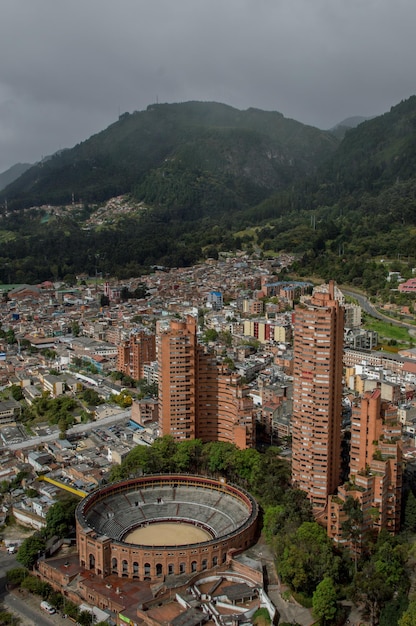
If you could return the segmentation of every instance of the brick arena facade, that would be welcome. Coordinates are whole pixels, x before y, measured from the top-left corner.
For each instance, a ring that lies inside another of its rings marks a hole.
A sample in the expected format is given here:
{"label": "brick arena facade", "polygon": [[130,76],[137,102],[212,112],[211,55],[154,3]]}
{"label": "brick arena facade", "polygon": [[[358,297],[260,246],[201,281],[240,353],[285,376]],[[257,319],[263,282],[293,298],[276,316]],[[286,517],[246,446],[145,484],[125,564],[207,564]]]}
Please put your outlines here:
{"label": "brick arena facade", "polygon": [[[224,563],[230,550],[242,551],[248,548],[255,540],[258,518],[258,505],[252,496],[243,490],[227,483],[204,477],[178,475],[150,475],[116,483],[97,490],[90,494],[78,505],[76,513],[77,539],[80,566],[103,578],[111,574],[130,579],[157,581],[169,576],[192,575]],[[203,529],[211,538],[202,542],[177,545],[142,545],[126,542],[125,537],[134,529],[162,522],[188,524]]]}

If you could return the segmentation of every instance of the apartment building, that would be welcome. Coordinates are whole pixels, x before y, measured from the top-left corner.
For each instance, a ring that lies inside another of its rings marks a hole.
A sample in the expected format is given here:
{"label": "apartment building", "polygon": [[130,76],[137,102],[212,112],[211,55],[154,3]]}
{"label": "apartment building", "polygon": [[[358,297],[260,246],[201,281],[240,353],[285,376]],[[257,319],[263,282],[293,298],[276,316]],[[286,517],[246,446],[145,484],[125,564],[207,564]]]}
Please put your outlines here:
{"label": "apartment building", "polygon": [[289,324],[284,325],[278,324],[272,321],[258,319],[256,320],[245,320],[243,324],[244,336],[254,337],[262,343],[266,343],[271,341],[283,343],[288,343],[291,339],[291,328]]}
{"label": "apartment building", "polygon": [[189,315],[185,321],[172,319],[168,326],[160,325],[157,336],[159,380],[159,426],[162,435],[170,434],[177,440],[199,438],[205,441],[228,441],[243,449],[254,445],[254,421],[252,400],[248,394],[248,390],[241,384],[241,378],[217,362],[217,358],[197,342],[197,319]]}
{"label": "apartment building", "polygon": [[141,330],[139,333],[131,334],[129,338],[121,343],[118,348],[117,363],[117,370],[127,375],[136,380],[144,378],[144,366],[155,360],[156,356],[156,350],[155,335]]}
{"label": "apartment building", "polygon": [[292,440],[293,451],[292,466],[292,479],[294,484],[308,495],[316,515],[325,510],[329,495],[335,493],[340,481],[341,436],[342,380],[343,354],[344,312],[335,296],[335,284],[330,281],[327,291],[315,292],[311,298],[296,308],[294,318],[294,373]]}
{"label": "apartment building", "polygon": [[[355,401],[352,408],[350,464],[349,480],[344,484],[339,486],[337,496],[329,497],[327,534],[339,543],[347,543],[351,541],[342,531],[342,525],[348,516],[345,510],[345,503],[349,497],[359,502],[362,513],[361,532],[385,529],[393,534],[397,533],[400,527],[401,496],[402,488],[402,427],[398,420],[398,410],[396,406],[382,399],[381,388],[366,392],[363,397]],[[359,545],[354,548],[359,551]]]}

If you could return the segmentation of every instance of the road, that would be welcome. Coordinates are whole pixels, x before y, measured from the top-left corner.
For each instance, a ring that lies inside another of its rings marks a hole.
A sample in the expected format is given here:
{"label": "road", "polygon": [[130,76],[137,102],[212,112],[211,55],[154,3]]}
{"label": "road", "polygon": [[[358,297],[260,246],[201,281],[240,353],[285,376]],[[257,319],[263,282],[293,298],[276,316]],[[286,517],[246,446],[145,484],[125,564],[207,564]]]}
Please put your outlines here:
{"label": "road", "polygon": [[8,554],[6,550],[2,549],[0,553],[0,593],[5,590],[6,580],[6,575],[7,571],[16,567],[21,567],[21,563],[17,562],[15,554]]}
{"label": "road", "polygon": [[[127,409],[118,413],[101,419],[97,421],[79,424],[67,430],[68,435],[81,433],[90,431],[100,427],[115,424],[130,419],[131,414],[131,410]],[[11,444],[5,444],[3,447],[13,451],[27,448],[35,446],[48,441],[53,441],[57,439],[57,432],[40,437],[32,437],[22,442]]]}
{"label": "road", "polygon": [[343,294],[353,298],[357,300],[364,312],[373,317],[377,319],[391,323],[398,326],[406,328],[416,334],[416,329],[415,325],[404,322],[387,316],[379,312],[369,301],[366,297],[362,295],[352,291],[342,289]]}
{"label": "road", "polygon": [[20,617],[22,626],[69,626],[72,622],[68,619],[63,618],[58,612],[53,615],[49,615],[40,608],[41,599],[37,596],[32,595],[28,593],[20,593],[16,590],[4,593],[0,598],[6,608],[14,614]]}

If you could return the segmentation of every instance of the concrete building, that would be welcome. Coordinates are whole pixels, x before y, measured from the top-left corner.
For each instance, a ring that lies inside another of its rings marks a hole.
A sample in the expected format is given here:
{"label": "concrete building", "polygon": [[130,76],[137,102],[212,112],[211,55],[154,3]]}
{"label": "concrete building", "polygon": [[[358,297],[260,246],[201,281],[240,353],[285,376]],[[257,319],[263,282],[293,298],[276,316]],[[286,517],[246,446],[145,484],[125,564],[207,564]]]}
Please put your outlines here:
{"label": "concrete building", "polygon": [[291,328],[289,324],[284,325],[271,321],[258,319],[256,320],[245,320],[243,324],[244,336],[254,337],[262,343],[266,343],[271,341],[275,342],[286,343],[291,340]]}
{"label": "concrete building", "polygon": [[217,291],[212,291],[208,294],[207,301],[207,306],[215,310],[221,310],[223,307],[223,296],[221,292]]}
{"label": "concrete building", "polygon": [[350,348],[356,350],[373,350],[378,344],[378,332],[359,328],[351,328],[345,327],[349,329],[346,330],[344,340],[345,338],[345,344]]}
{"label": "concrete building", "polygon": [[241,448],[252,447],[255,435],[253,404],[246,387],[240,383],[241,377],[219,363],[215,355],[198,344],[196,333],[197,325],[196,318],[188,316],[187,320],[171,320],[169,327],[161,327],[158,334],[159,404],[159,424],[161,435],[171,434],[176,440],[199,438],[204,441],[225,441],[234,443]]}
{"label": "concrete building", "polygon": [[346,303],[344,306],[345,324],[345,328],[351,329],[356,328],[360,328],[362,321],[362,310],[360,306],[355,304],[350,303]]}
{"label": "concrete building", "polygon": [[343,354],[344,317],[343,309],[335,298],[335,283],[330,282],[328,291],[315,293],[312,297],[296,308],[294,319],[294,377],[292,443],[293,447],[292,472],[293,483],[307,494],[317,515],[325,510],[329,495],[335,493],[340,481],[341,436],[342,380]]}

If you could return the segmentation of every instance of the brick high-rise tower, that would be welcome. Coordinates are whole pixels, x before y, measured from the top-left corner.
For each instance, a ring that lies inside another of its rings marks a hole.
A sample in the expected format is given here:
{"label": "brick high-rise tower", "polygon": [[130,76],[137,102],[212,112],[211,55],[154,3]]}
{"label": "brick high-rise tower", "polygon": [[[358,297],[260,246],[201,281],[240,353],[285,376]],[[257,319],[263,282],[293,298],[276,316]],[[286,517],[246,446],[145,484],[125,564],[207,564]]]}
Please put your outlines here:
{"label": "brick high-rise tower", "polygon": [[196,438],[196,415],[195,411],[196,391],[196,355],[197,351],[196,322],[195,318],[188,316],[187,321],[177,320],[171,320],[170,328],[159,333],[158,340],[159,386],[159,423],[162,435],[170,434],[177,440]]}
{"label": "brick high-rise tower", "polygon": [[[343,485],[339,486],[336,498],[329,498],[327,534],[340,544],[351,545],[351,538],[347,538],[343,530],[343,524],[348,516],[343,506],[350,497],[358,501],[362,514],[361,530],[363,534],[370,529],[379,532],[382,528],[395,535],[400,530],[401,499],[403,474],[402,461],[402,427],[397,418],[397,407],[382,399],[380,387],[354,400],[352,410],[350,469],[349,480]],[[360,551],[360,546],[354,545],[354,551]]]}
{"label": "brick high-rise tower", "polygon": [[292,438],[293,443],[292,478],[294,485],[306,493],[311,502],[316,516],[325,510],[329,495],[335,492],[340,482],[342,383],[344,316],[343,308],[335,298],[335,285],[331,280],[327,292],[314,293],[310,300],[296,308],[294,327],[294,376]]}
{"label": "brick high-rise tower", "polygon": [[203,442],[214,441],[223,441],[233,443],[242,449],[254,445],[255,439],[253,404],[248,394],[248,388],[241,384],[239,375],[228,371],[226,367],[217,362],[217,358],[197,342],[195,317],[188,316],[186,321],[180,320],[171,320],[169,327],[160,326],[158,334],[159,394],[159,424],[161,435],[171,435],[177,440],[200,438]]}
{"label": "brick high-rise tower", "polygon": [[156,356],[155,341],[155,335],[142,331],[136,334],[133,334],[126,340],[121,343],[118,348],[117,370],[131,377],[136,380],[143,378],[143,366],[155,360]]}

